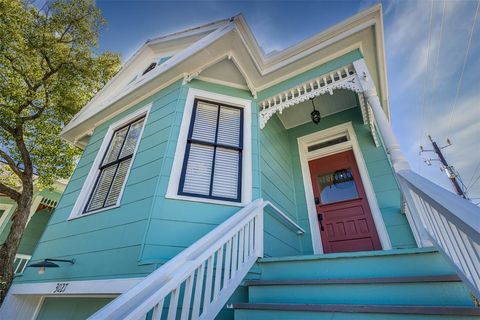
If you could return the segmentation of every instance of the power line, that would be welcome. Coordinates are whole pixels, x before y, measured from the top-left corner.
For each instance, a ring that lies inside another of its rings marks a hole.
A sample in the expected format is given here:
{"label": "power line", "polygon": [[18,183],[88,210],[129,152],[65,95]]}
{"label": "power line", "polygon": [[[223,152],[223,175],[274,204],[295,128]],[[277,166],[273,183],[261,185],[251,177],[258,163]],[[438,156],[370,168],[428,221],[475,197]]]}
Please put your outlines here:
{"label": "power line", "polygon": [[453,105],[452,106],[449,113],[447,125],[447,136],[448,138],[451,128],[451,123],[453,116],[453,112],[457,105],[459,93],[463,82],[463,78],[466,66],[466,64],[468,60],[469,53],[474,32],[479,10],[480,4],[480,0],[477,0],[477,4],[474,18],[470,32],[469,38],[463,62],[462,70],[458,81],[457,84],[456,92]]}
{"label": "power line", "polygon": [[[443,1],[443,3],[441,21],[440,28],[439,41],[436,55],[434,67],[432,71],[430,72],[432,75],[432,90],[434,90],[435,89],[438,72],[438,66],[440,54],[440,51],[442,43],[444,27],[446,1],[444,0]],[[436,95],[432,93],[431,97],[431,101],[430,106],[426,106],[427,109],[426,112],[434,106],[434,102]],[[428,129],[429,131],[430,127],[428,124]]]}
{"label": "power line", "polygon": [[470,186],[476,175],[480,168],[480,160],[478,164],[476,167],[473,172],[473,174],[472,174],[470,179],[467,185],[468,186]]}
{"label": "power line", "polygon": [[[432,0],[431,3],[429,22],[429,30],[428,43],[426,57],[426,71],[425,77],[427,77],[428,76],[430,56],[430,46],[431,42],[432,28],[434,1]],[[420,123],[418,135],[418,141],[420,141],[422,136],[423,136],[424,130],[425,102],[426,104],[426,90],[427,80],[426,78],[423,84],[423,92],[421,112],[420,119]],[[418,170],[419,172],[421,167],[420,165],[420,161],[419,159],[418,166]]]}

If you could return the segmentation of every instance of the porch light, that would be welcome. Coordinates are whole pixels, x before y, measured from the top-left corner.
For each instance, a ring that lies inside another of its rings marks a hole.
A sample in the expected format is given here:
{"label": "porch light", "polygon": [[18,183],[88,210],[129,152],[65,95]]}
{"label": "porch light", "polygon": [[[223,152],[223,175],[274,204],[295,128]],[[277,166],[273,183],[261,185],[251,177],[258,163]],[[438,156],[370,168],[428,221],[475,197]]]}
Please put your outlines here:
{"label": "porch light", "polygon": [[37,267],[39,268],[38,273],[40,275],[45,273],[45,268],[56,268],[60,267],[59,265],[51,261],[60,262],[64,262],[68,263],[73,264],[75,263],[75,259],[68,260],[62,259],[53,259],[47,258],[40,262],[31,264],[26,267]]}
{"label": "porch light", "polygon": [[311,102],[312,102],[313,110],[311,113],[311,118],[313,123],[318,124],[321,120],[321,116],[319,111],[315,109],[314,98],[310,98]]}

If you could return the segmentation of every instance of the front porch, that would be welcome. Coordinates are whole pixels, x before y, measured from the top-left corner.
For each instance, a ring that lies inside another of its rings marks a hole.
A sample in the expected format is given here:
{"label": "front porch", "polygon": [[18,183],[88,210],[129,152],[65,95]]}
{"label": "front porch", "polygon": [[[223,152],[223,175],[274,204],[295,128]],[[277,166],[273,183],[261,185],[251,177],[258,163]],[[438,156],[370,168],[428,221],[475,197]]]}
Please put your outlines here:
{"label": "front porch", "polygon": [[[354,156],[374,224],[375,232],[378,236],[382,250],[401,249],[418,247],[416,241],[401,205],[402,197],[392,166],[377,130],[371,107],[367,103],[361,88],[355,84],[359,80],[351,65],[335,71],[293,87],[259,103],[263,107],[260,113],[260,148],[261,190],[263,199],[270,201],[293,219],[307,232],[301,238],[299,252],[290,252],[297,254],[322,254],[324,250],[315,201],[318,196],[313,192],[309,166],[309,162],[345,152],[352,152]],[[314,106],[322,116],[320,123],[316,124],[309,118]],[[272,237],[285,242],[290,239],[289,246],[294,246],[293,238],[280,238],[275,235],[276,230],[265,230]],[[272,256],[279,255],[276,251]],[[359,226],[349,226],[355,228]]]}

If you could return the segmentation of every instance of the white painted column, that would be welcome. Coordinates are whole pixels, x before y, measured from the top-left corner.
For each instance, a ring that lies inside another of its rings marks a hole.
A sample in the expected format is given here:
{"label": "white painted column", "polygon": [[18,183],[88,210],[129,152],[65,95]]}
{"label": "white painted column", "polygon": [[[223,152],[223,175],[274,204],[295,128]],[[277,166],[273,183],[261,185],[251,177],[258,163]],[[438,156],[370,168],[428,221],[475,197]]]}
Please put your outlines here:
{"label": "white painted column", "polygon": [[[359,59],[353,63],[366,99],[372,110],[376,121],[377,127],[381,136],[395,172],[403,170],[410,170],[410,166],[407,160],[401,151],[400,146],[386,115],[382,107],[372,78],[365,63],[364,59]],[[411,194],[408,188],[406,188],[399,183],[403,196],[407,204],[408,208],[405,213],[410,225],[416,241],[419,247],[431,246],[431,242],[418,211],[420,209]]]}

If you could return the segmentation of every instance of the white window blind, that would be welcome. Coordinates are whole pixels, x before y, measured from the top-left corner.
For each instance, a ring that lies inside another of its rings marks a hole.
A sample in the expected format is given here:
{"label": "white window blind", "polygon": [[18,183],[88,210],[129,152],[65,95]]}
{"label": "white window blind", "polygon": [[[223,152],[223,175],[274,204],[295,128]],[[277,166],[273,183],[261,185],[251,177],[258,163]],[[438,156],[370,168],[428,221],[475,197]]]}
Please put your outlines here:
{"label": "white window blind", "polygon": [[241,108],[208,102],[196,99],[194,105],[189,133],[187,141],[187,145],[179,188],[179,194],[239,202],[241,198],[241,167],[243,143],[243,112]]}
{"label": "white window blind", "polygon": [[86,206],[85,212],[93,211],[115,205],[119,197],[129,171],[133,155],[139,140],[145,118],[143,117],[115,131],[99,168],[100,171],[94,187]]}

